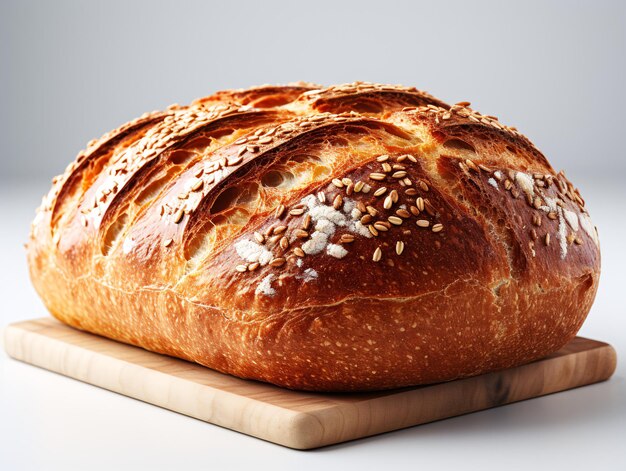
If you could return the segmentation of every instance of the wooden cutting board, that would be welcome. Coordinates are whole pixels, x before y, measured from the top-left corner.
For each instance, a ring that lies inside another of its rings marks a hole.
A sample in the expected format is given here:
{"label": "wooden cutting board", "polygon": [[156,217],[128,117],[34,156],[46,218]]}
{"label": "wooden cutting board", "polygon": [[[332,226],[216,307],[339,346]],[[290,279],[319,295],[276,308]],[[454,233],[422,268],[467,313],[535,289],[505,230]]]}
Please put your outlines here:
{"label": "wooden cutting board", "polygon": [[540,396],[606,380],[613,374],[616,366],[616,351],[606,343],[578,337],[558,352],[546,358],[520,367],[452,382],[383,392],[352,394],[324,394],[291,391],[263,383],[235,378],[192,363],[154,353],[70,328],[51,318],[45,318],[11,324],[5,331],[5,349],[11,357],[94,385],[214,424],[293,448],[309,449],[356,439]]}

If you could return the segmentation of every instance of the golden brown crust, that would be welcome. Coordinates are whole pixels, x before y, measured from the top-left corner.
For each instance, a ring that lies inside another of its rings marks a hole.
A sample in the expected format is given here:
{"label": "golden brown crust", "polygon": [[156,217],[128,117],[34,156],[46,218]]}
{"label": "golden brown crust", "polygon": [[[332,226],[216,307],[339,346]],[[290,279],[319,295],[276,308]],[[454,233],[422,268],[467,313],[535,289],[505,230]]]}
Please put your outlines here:
{"label": "golden brown crust", "polygon": [[159,352],[181,357],[231,374],[300,389],[344,391],[391,388],[453,379],[532,361],[561,347],[575,335],[592,305],[601,268],[597,234],[576,188],[561,174],[556,174],[544,156],[522,134],[470,109],[468,102],[450,106],[415,88],[357,83],[325,88],[303,83],[219,92],[196,102],[147,115],[122,127],[89,146],[56,182],[34,220],[28,251],[32,281],[53,315],[70,325]]}

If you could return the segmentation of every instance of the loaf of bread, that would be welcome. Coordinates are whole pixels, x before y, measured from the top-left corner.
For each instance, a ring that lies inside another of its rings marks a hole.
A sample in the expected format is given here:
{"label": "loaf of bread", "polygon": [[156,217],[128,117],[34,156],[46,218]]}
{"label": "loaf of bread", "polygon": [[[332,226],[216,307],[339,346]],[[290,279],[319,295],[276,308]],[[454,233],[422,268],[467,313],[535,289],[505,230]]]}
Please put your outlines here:
{"label": "loaf of bread", "polygon": [[542,153],[515,129],[471,109],[468,102],[449,105],[418,89],[361,82],[325,88],[305,83],[223,91],[184,106],[148,113],[90,143],[54,182],[36,215],[27,248],[32,281],[52,315],[71,326],[154,351],[193,361],[222,372],[301,390],[358,391],[394,388],[451,380],[530,362],[558,350],[577,333],[591,306],[598,286],[600,262],[598,237],[578,190],[561,174],[554,171]]}

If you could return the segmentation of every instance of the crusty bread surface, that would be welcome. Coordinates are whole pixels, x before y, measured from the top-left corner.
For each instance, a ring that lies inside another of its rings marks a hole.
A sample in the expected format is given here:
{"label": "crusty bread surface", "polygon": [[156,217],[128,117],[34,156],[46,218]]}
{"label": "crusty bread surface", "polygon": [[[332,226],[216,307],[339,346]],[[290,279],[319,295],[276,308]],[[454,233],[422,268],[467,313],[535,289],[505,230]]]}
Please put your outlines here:
{"label": "crusty bread surface", "polygon": [[27,250],[31,279],[48,309],[59,320],[80,329],[198,363],[226,373],[296,389],[326,391],[358,391],[394,388],[451,380],[526,363],[556,351],[575,336],[590,309],[598,286],[600,266],[599,239],[578,190],[562,174],[554,171],[542,153],[516,130],[475,111],[465,102],[451,106],[416,88],[358,83],[323,88],[306,83],[219,92],[185,106],[174,105],[163,111],[148,113],[94,141],[55,179],[33,222]]}

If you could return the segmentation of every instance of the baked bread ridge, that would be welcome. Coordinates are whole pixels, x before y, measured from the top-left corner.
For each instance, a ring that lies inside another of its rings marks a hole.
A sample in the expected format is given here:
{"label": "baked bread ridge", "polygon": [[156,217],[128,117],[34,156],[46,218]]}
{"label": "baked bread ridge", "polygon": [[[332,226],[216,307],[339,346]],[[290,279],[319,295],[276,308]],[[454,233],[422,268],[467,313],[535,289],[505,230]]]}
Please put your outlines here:
{"label": "baked bread ridge", "polygon": [[297,389],[328,391],[360,391],[402,387],[470,376],[533,361],[559,349],[576,334],[591,307],[598,285],[600,266],[599,238],[577,189],[519,132],[475,111],[465,102],[451,106],[415,88],[357,83],[324,88],[304,83],[219,92],[193,103],[147,114],[92,142],[53,184],[34,220],[27,248],[31,279],[51,314],[69,325],[154,351],[187,359],[226,373]]}

